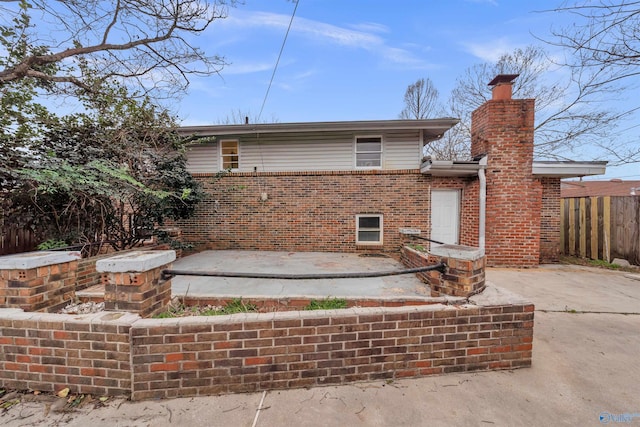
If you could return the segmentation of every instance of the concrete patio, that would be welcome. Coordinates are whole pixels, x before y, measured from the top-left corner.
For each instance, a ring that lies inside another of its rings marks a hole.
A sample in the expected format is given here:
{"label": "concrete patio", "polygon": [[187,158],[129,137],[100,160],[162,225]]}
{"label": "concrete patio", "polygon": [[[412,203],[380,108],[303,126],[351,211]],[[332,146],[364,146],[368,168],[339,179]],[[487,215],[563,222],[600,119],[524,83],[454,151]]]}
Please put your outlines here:
{"label": "concrete patio", "polygon": [[[430,299],[428,287],[413,274],[358,279],[283,280],[279,279],[253,279],[197,276],[177,276],[172,279],[172,295],[177,296],[204,297],[214,295],[218,297],[311,297],[316,298],[339,297],[393,298]],[[174,270],[258,273],[299,274],[373,272],[400,270],[406,268],[398,261],[390,257],[351,253],[253,251],[231,250],[206,251],[176,260],[173,265]]]}

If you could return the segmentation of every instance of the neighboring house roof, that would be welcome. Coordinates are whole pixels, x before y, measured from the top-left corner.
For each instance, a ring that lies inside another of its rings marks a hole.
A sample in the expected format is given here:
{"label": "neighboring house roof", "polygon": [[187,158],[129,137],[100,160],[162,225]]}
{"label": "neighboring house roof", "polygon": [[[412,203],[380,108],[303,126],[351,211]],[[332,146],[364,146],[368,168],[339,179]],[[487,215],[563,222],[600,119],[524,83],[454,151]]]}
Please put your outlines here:
{"label": "neighboring house roof", "polygon": [[[575,161],[534,161],[532,167],[532,175],[539,177],[554,177],[559,178],[578,177],[605,174],[607,161],[589,161],[585,162]],[[438,160],[426,158],[420,168],[422,173],[435,176],[471,176],[476,175],[481,166],[481,161],[458,161]]]}
{"label": "neighboring house roof", "polygon": [[625,181],[617,179],[606,181],[561,181],[561,197],[581,197],[604,196],[624,196],[635,195],[640,195],[640,180],[635,180]]}
{"label": "neighboring house roof", "polygon": [[419,130],[423,132],[424,143],[439,139],[448,130],[457,124],[460,120],[453,118],[442,118],[438,119],[404,120],[343,121],[321,122],[279,123],[267,123],[236,125],[221,125],[187,126],[181,127],[177,130],[183,135],[191,135],[204,137],[252,134],[322,132],[354,131],[359,132],[378,132],[390,130]]}

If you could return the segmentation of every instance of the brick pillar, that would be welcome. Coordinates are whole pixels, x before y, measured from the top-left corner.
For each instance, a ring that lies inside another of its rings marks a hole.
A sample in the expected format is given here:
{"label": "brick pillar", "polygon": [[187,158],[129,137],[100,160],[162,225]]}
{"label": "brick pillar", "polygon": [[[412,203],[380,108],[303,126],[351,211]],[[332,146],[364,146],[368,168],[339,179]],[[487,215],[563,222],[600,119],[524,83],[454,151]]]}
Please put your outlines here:
{"label": "brick pillar", "polygon": [[78,252],[39,251],[11,255],[0,257],[0,307],[7,307],[20,308],[27,311],[56,312],[75,298],[76,275],[78,262],[82,255]]}
{"label": "brick pillar", "polygon": [[171,268],[171,264],[176,258],[175,251],[168,250],[164,251],[135,251],[96,261],[96,270],[103,273],[103,282],[105,286],[105,309],[109,311],[126,311],[136,313],[143,317],[150,317],[163,309],[169,304],[171,297],[171,280],[162,280],[162,270]]}
{"label": "brick pillar", "polygon": [[431,297],[438,297],[446,295],[452,296],[468,297],[482,291],[485,287],[485,260],[484,251],[478,248],[458,245],[442,245],[432,248],[430,251],[431,262],[444,262],[447,266],[447,271],[443,274],[438,274],[434,271],[429,272],[428,279],[431,290]]}
{"label": "brick pillar", "polygon": [[561,223],[560,216],[561,212],[560,205],[562,201],[561,197],[561,183],[560,178],[541,178],[542,188],[542,201],[540,241],[540,263],[547,263],[558,262],[560,253],[560,227]]}
{"label": "brick pillar", "polygon": [[480,248],[458,245],[441,245],[431,249],[429,253],[420,252],[405,246],[401,251],[401,262],[408,268],[424,267],[442,262],[447,265],[447,270],[444,274],[436,270],[418,273],[417,276],[424,282],[429,284],[432,298],[446,295],[453,296],[468,297],[482,291],[485,286],[485,262],[484,251]]}
{"label": "brick pillar", "polygon": [[532,174],[534,133],[534,111],[535,101],[531,99],[511,99],[508,89],[501,88],[493,99],[488,101],[472,113],[471,146],[472,156],[487,155],[488,161],[486,172],[487,185],[486,236],[485,248],[488,266],[533,266],[538,264],[540,257],[540,235],[542,200],[542,184]]}

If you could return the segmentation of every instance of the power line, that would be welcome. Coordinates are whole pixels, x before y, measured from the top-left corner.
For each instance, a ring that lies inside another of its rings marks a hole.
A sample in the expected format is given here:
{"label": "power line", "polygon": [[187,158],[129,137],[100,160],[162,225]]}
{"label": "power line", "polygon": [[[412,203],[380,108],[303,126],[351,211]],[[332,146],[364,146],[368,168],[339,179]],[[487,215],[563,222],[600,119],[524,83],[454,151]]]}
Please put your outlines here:
{"label": "power line", "polygon": [[281,47],[271,78],[264,98],[262,104],[260,111],[258,115],[258,121],[259,121],[263,112],[273,81],[281,58],[288,36],[296,13],[298,5],[300,0],[295,0],[295,6]]}

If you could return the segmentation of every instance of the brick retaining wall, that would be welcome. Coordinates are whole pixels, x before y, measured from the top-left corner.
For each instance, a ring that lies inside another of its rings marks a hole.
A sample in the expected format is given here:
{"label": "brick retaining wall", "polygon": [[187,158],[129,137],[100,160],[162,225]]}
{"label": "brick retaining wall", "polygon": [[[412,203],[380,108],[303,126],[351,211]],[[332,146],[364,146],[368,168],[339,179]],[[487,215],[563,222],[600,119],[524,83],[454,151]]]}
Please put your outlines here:
{"label": "brick retaining wall", "polygon": [[15,309],[0,309],[0,383],[2,387],[23,390],[34,390],[53,392],[68,386],[74,393],[86,393],[98,395],[129,395],[131,388],[130,339],[130,329],[133,321],[139,317],[131,314],[117,313],[101,313],[89,316],[72,316],[56,314],[32,313],[25,313]]}
{"label": "brick retaining wall", "polygon": [[443,373],[526,367],[531,365],[534,306],[527,303],[481,306],[468,305],[452,306],[437,305],[383,308],[354,308],[342,310],[289,312],[171,319],[142,319],[132,314],[108,313],[80,316],[22,312],[10,309],[0,310],[0,386],[9,388],[54,391],[70,386],[72,392],[102,395],[128,394],[134,400],[278,389],[430,375]]}

